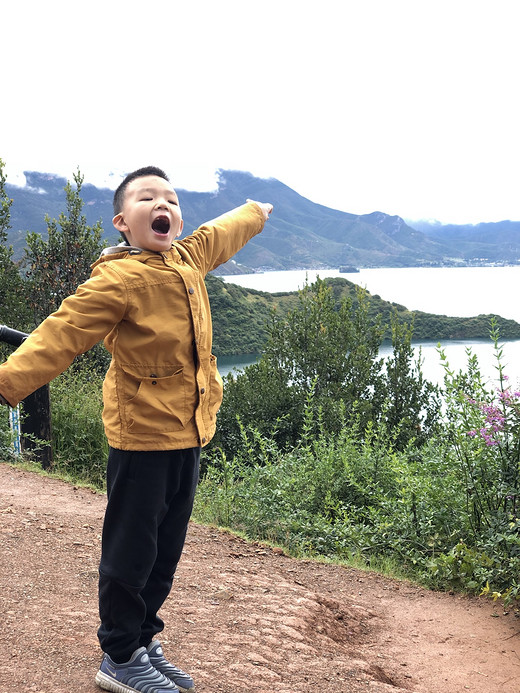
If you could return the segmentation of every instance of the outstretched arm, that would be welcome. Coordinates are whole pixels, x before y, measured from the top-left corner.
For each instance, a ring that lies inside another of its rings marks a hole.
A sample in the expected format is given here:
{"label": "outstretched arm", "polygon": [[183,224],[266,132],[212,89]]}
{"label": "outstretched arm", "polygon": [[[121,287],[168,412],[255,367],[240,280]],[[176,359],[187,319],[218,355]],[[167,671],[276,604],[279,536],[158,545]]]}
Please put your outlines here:
{"label": "outstretched arm", "polygon": [[80,285],[74,294],[66,298],[58,309],[44,320],[0,366],[0,387],[1,399],[13,406],[66,369],[77,355],[85,352],[106,336],[123,317],[126,309],[127,299],[126,287],[120,279],[117,271],[111,267],[110,263],[104,263],[94,268],[90,279]]}
{"label": "outstretched arm", "polygon": [[173,244],[182,255],[185,250],[190,259],[197,265],[204,275],[230,259],[252,238],[261,231],[272,210],[272,205],[268,203],[261,203],[254,201],[248,201],[247,203],[220,216],[202,225],[193,233],[182,240]]}

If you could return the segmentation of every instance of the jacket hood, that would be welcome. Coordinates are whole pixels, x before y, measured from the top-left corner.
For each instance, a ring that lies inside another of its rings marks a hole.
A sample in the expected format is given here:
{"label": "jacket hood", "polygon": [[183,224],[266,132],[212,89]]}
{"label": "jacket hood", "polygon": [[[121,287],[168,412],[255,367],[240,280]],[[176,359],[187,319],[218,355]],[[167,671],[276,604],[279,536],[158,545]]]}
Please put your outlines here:
{"label": "jacket hood", "polygon": [[103,249],[101,253],[100,257],[107,255],[118,254],[131,251],[143,252],[143,250],[139,248],[129,245],[124,242],[122,242],[117,245],[108,247]]}
{"label": "jacket hood", "polygon": [[129,245],[124,242],[122,242],[117,245],[108,247],[103,249],[99,257],[91,266],[92,268],[105,261],[122,258],[131,255],[138,255],[150,253],[155,254],[153,251],[149,251],[133,246]]}

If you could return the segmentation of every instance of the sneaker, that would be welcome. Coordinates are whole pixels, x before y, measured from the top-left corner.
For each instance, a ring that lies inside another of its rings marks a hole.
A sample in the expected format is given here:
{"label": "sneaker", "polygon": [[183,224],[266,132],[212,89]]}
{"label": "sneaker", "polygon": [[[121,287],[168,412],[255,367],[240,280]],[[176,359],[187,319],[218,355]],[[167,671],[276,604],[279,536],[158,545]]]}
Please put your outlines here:
{"label": "sneaker", "polygon": [[96,683],[103,689],[115,693],[178,693],[178,689],[173,682],[155,669],[151,664],[146,649],[142,647],[135,651],[128,662],[121,664],[114,663],[109,656],[105,654],[95,678]]}
{"label": "sneaker", "polygon": [[158,640],[153,640],[149,645],[147,649],[151,664],[162,674],[172,681],[182,693],[194,693],[195,689],[195,685],[193,679],[186,673],[179,668],[169,662],[164,656],[161,644]]}

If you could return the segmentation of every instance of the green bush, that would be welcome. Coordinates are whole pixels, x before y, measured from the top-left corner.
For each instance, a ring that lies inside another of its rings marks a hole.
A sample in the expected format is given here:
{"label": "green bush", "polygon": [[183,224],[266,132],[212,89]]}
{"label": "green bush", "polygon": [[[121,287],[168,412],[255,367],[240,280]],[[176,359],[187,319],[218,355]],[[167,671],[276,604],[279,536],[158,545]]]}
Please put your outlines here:
{"label": "green bush", "polygon": [[200,485],[196,506],[196,516],[203,521],[229,526],[252,538],[266,540],[281,544],[297,555],[301,553],[347,559],[363,557],[367,564],[385,557],[395,560],[412,573],[417,572],[422,557],[429,558],[450,548],[457,539],[463,497],[457,484],[453,483],[445,456],[436,456],[433,446],[419,454],[413,446],[403,452],[395,449],[396,432],[390,433],[384,423],[372,424],[360,431],[358,419],[350,419],[335,435],[324,431],[320,407],[316,410],[310,394],[306,404],[302,438],[297,446],[290,450],[281,450],[271,437],[265,436],[253,427],[241,426],[242,439],[233,459],[215,451],[206,461],[206,473]]}
{"label": "green bush", "polygon": [[503,352],[499,343],[499,335],[496,321],[492,320],[491,332],[497,364],[497,386],[493,387],[483,381],[476,357],[468,350],[468,368],[463,372],[453,373],[441,349],[441,356],[445,370],[446,432],[446,454],[453,469],[457,470],[464,493],[465,518],[464,531],[461,540],[443,560],[438,560],[433,567],[437,578],[447,574],[451,582],[458,582],[469,588],[481,588],[511,598],[517,594],[520,566],[520,392],[510,386],[502,361]]}
{"label": "green bush", "polygon": [[[400,573],[436,589],[461,589],[511,601],[520,597],[520,520],[517,515],[519,412],[516,402],[520,395],[506,388],[507,378],[501,374],[502,389],[487,391],[490,399],[483,401],[484,392],[475,360],[472,356],[467,369],[457,375],[448,375],[444,427],[420,447],[412,440],[404,450],[395,445],[400,436],[399,425],[389,429],[384,416],[363,426],[361,417],[344,410],[343,425],[334,433],[325,430],[322,407],[315,402],[313,388],[306,398],[298,445],[283,449],[272,435],[238,420],[239,435],[233,457],[216,450],[206,453],[205,470],[196,502],[195,516],[202,521],[230,527],[253,539],[280,544],[294,555],[323,556],[371,566],[399,566]],[[497,397],[505,409],[502,422],[492,401]],[[488,445],[491,425],[495,444]],[[478,436],[467,433],[478,429]]]}
{"label": "green bush", "polygon": [[385,364],[378,354],[385,328],[380,321],[369,318],[370,301],[366,292],[359,288],[355,299],[342,299],[338,308],[332,288],[319,279],[313,284],[298,292],[294,307],[282,314],[273,313],[268,328],[268,338],[265,350],[258,362],[226,378],[224,395],[214,447],[221,447],[229,457],[240,443],[240,433],[237,418],[241,419],[245,426],[254,428],[264,435],[271,435],[283,449],[292,449],[300,438],[306,399],[312,387],[314,403],[322,409],[322,425],[331,433],[339,432],[346,418],[360,417],[362,429],[370,423],[382,420],[400,433],[394,444],[404,450],[411,439],[425,442],[435,427],[439,410],[438,390],[422,377],[420,362],[415,363],[411,343],[413,326],[400,324],[396,316],[392,316],[392,335],[393,357]]}
{"label": "green bush", "polygon": [[54,470],[67,474],[78,480],[89,482],[101,488],[104,486],[108,446],[105,436],[101,417],[102,407],[102,378],[85,370],[81,371],[69,370],[51,382],[52,443],[54,460]]}

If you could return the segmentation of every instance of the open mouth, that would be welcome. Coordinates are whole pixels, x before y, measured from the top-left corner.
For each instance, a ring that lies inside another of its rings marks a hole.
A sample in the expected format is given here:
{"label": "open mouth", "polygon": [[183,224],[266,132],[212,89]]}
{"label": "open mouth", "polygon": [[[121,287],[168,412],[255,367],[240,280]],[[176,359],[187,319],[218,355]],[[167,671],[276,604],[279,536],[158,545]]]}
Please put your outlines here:
{"label": "open mouth", "polygon": [[170,229],[170,222],[167,216],[159,216],[154,220],[152,224],[152,228],[155,232],[163,235],[167,235]]}

